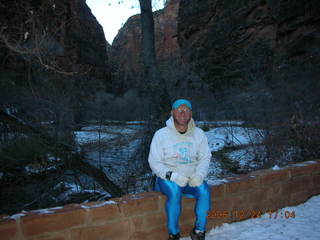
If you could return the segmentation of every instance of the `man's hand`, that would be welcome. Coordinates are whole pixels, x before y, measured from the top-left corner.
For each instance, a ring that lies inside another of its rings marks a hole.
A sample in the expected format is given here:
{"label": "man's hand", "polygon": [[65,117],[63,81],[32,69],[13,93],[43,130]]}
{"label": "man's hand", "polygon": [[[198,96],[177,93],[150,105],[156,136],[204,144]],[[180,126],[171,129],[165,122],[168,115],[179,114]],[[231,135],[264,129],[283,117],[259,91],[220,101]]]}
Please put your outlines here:
{"label": "man's hand", "polygon": [[201,176],[194,174],[196,175],[191,176],[190,180],[189,181],[189,186],[192,187],[196,187],[200,186],[203,182],[203,178]]}
{"label": "man's hand", "polygon": [[179,173],[173,172],[171,176],[170,180],[174,182],[181,187],[185,187],[187,184],[189,179],[183,176],[178,174]]}

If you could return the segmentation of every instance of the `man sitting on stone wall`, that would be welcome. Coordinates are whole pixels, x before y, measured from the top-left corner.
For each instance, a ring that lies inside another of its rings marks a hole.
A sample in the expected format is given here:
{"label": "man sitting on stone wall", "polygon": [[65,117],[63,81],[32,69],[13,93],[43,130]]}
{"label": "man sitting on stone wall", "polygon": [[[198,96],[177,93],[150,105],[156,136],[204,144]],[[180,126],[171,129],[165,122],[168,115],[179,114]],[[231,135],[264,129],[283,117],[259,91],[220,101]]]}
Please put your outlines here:
{"label": "man sitting on stone wall", "polygon": [[190,197],[196,198],[196,204],[195,208],[196,220],[194,229],[190,233],[192,240],[205,240],[205,235],[208,211],[210,210],[211,200],[210,189],[204,179],[207,176],[211,155],[207,139],[203,131],[199,128],[195,126],[195,122],[192,118],[192,107],[191,102],[185,99],[179,99],[172,104],[171,116],[166,123],[166,127],[160,129],[154,134],[151,145],[148,161],[152,170],[157,175],[156,184],[156,190],[161,192],[167,196],[166,206],[167,222],[167,226],[169,234],[169,240],[176,240],[180,239],[179,219],[181,211],[181,203],[183,195]]}

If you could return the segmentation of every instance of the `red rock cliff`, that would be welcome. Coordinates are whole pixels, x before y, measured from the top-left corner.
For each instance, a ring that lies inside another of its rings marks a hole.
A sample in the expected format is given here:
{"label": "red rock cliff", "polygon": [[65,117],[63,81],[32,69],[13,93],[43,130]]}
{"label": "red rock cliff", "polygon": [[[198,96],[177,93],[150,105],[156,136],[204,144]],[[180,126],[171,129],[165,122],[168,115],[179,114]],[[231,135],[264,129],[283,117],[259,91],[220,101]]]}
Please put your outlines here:
{"label": "red rock cliff", "polygon": [[214,91],[230,87],[243,87],[257,80],[271,84],[281,80],[295,82],[302,78],[307,78],[311,81],[316,79],[320,75],[319,68],[320,57],[318,49],[320,44],[320,37],[319,33],[320,27],[320,2],[315,0],[307,1],[287,1],[283,0],[277,1],[271,0],[267,1],[263,0],[228,1],[206,0],[201,1],[193,0],[181,0],[178,24],[178,36],[182,56],[204,80],[208,82]]}
{"label": "red rock cliff", "polygon": [[[120,30],[112,44],[112,51],[110,55],[110,58],[115,70],[114,85],[117,92],[124,92],[130,88],[139,86],[142,69],[141,42],[141,30],[140,15],[136,15],[129,18],[125,25]],[[177,42],[177,20],[179,4],[179,0],[171,0],[167,6],[163,9],[154,13],[155,33],[155,42],[157,58],[160,64],[174,58],[179,58],[179,48]]]}

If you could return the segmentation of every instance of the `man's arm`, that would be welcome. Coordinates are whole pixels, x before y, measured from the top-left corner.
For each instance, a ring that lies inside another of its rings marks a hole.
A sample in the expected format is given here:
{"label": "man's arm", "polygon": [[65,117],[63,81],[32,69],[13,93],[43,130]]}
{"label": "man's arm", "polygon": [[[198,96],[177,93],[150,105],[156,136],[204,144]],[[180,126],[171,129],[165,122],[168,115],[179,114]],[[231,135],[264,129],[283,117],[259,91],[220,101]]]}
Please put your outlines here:
{"label": "man's arm", "polygon": [[150,149],[148,160],[150,167],[155,174],[159,177],[163,179],[166,179],[166,173],[169,171],[171,171],[168,167],[164,165],[162,161],[163,157],[163,152],[162,147],[160,143],[160,137],[158,132],[156,132],[153,137],[151,144]]}
{"label": "man's arm", "polygon": [[211,157],[211,151],[209,147],[208,142],[206,135],[202,132],[202,136],[200,145],[199,150],[199,161],[198,165],[196,169],[196,174],[200,176],[204,179],[207,175],[208,174]]}
{"label": "man's arm", "polygon": [[201,138],[198,152],[198,156],[199,160],[196,169],[195,173],[190,177],[189,184],[191,187],[195,187],[200,186],[203,182],[204,178],[207,176],[209,168],[211,157],[211,153],[206,135],[201,130],[200,134],[202,135]]}

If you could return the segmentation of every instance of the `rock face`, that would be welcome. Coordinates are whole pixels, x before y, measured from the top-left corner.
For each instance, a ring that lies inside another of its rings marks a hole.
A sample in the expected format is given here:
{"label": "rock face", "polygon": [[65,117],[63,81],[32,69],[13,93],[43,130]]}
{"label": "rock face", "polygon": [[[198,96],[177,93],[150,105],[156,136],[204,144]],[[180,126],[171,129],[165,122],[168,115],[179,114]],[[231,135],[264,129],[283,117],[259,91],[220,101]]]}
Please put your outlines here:
{"label": "rock face", "polygon": [[105,39],[103,30],[101,26],[91,12],[88,6],[86,5],[85,0],[75,0],[66,2],[70,4],[65,4],[65,7],[70,8],[69,13],[72,20],[68,27],[68,31],[65,31],[68,33],[67,38],[70,44],[74,46],[71,51],[73,56],[76,63],[80,65],[79,68],[84,68],[88,71],[91,71],[90,76],[92,78],[104,79],[107,80],[108,73],[109,69],[108,64],[106,40]]}
{"label": "rock face", "polygon": [[[280,86],[291,87],[292,92],[296,89],[301,90],[300,85],[306,86],[303,82],[309,82],[304,91],[318,89],[320,70],[319,52],[320,38],[319,34],[320,18],[318,13],[320,9],[320,2],[313,0],[308,1],[262,0],[221,1],[213,0],[171,0],[163,10],[154,13],[157,57],[161,67],[165,65],[164,78],[170,79],[168,84],[173,96],[177,90],[187,89],[183,95],[197,95],[196,88],[204,95],[203,89],[210,89],[211,92],[225,94],[223,90],[233,88],[242,89],[255,84],[267,89],[272,95]],[[74,79],[69,89],[82,88],[75,94],[79,98],[84,97],[98,89],[107,89],[112,93],[122,94],[133,88],[139,88],[142,84],[141,32],[139,15],[132,16],[120,30],[111,47],[106,42],[102,28],[91,13],[84,0],[63,0],[56,2],[50,0],[40,1],[31,0],[27,1],[17,0],[4,3],[0,5],[1,35],[7,37],[12,46],[7,45],[4,37],[0,43],[0,56],[2,60],[0,78],[5,81],[4,85],[25,85],[31,81],[37,81],[42,84],[43,75],[54,77],[57,71],[62,73],[62,77]],[[34,49],[42,50],[35,54],[23,53]],[[4,100],[8,91],[4,91],[0,93]],[[21,48],[16,48],[17,40]]]}
{"label": "rock face", "polygon": [[88,103],[90,97],[100,90],[108,89],[110,85],[110,69],[108,63],[106,42],[102,28],[92,14],[84,0],[65,0],[57,1],[45,0],[41,1],[31,0],[17,0],[0,3],[0,55],[2,62],[0,69],[0,107],[14,106],[35,115],[34,118],[44,120],[53,119],[60,114],[65,116],[63,121],[69,124],[78,123],[83,120]]}
{"label": "rock face", "polygon": [[[317,0],[306,1],[244,0],[240,1],[194,0],[171,0],[166,8],[162,11],[155,13],[156,45],[157,54],[160,64],[170,66],[171,69],[165,71],[164,77],[170,80],[168,89],[172,90],[171,96],[180,90],[179,94],[193,97],[199,95],[209,95],[204,90],[209,90],[219,99],[238,95],[233,99],[226,99],[230,102],[237,102],[250,101],[255,104],[259,97],[263,107],[266,100],[272,102],[275,98],[285,106],[287,100],[294,102],[301,97],[300,92],[316,91],[320,76],[319,59],[320,30],[319,17],[320,4]],[[130,18],[114,40],[110,58],[113,63],[113,86],[116,92],[123,93],[142,84],[141,77],[142,66],[140,38],[141,34],[139,14]],[[296,96],[282,100],[288,94]],[[182,89],[187,89],[184,94],[180,94]],[[314,97],[319,93],[313,92]]]}
{"label": "rock face", "polygon": [[[133,87],[137,87],[141,84],[142,66],[141,33],[140,15],[136,15],[129,18],[125,25],[120,30],[112,44],[112,50],[109,56],[111,62],[114,68],[114,84],[115,92],[122,93]],[[179,48],[177,42],[177,20],[179,4],[180,0],[171,0],[167,6],[163,9],[154,13],[155,33],[155,41],[157,59],[160,64],[179,57]]]}
{"label": "rock face", "polygon": [[214,0],[181,0],[180,5],[178,24],[178,39],[184,61],[189,63],[193,68],[211,87],[212,91],[216,91],[232,87],[244,87],[256,82],[275,87],[277,83],[284,82],[283,86],[290,82],[309,81],[319,82],[320,70],[320,54],[319,50],[320,42],[320,2],[316,0],[305,1],[265,0],[220,1]]}
{"label": "rock face", "polygon": [[[0,53],[3,60],[1,67],[1,72],[19,72],[22,78],[26,76],[27,68],[23,59],[33,59],[30,65],[34,74],[44,68],[47,74],[77,75],[86,78],[89,74],[91,79],[99,79],[105,83],[108,76],[108,71],[106,47],[106,42],[102,28],[97,21],[86,4],[84,0],[71,0],[53,1],[49,0],[41,1],[27,1],[18,0],[14,1],[8,1],[0,5],[1,17],[1,29],[2,43],[0,46]],[[8,40],[9,46],[4,44],[4,39]]]}

